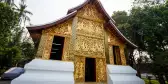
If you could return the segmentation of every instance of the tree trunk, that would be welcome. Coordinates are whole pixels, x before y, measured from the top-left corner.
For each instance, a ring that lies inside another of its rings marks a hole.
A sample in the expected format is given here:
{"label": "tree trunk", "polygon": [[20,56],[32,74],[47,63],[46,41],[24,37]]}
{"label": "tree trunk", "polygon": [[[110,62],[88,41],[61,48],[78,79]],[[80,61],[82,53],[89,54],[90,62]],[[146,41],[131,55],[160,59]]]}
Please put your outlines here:
{"label": "tree trunk", "polygon": [[137,64],[137,76],[141,78],[140,66],[140,64]]}
{"label": "tree trunk", "polygon": [[129,49],[129,64],[133,69],[134,67],[134,60],[133,57],[134,59],[133,52],[134,50],[133,49]]}
{"label": "tree trunk", "polygon": [[159,74],[158,77],[159,83],[162,84],[166,84],[162,74]]}

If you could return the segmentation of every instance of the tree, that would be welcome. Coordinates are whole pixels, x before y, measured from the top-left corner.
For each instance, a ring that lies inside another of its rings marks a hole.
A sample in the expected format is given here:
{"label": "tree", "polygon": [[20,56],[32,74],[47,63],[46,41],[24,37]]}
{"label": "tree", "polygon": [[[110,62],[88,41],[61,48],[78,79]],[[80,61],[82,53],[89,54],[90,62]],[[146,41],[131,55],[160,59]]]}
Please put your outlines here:
{"label": "tree", "polygon": [[[120,25],[125,23],[121,23],[121,21],[116,21],[120,23],[117,23],[118,28],[124,33],[127,33],[126,36],[130,38],[137,46],[138,44],[138,51],[140,51],[140,56],[141,56],[143,51],[147,52],[150,57],[152,65],[153,65],[151,71],[152,69],[153,74],[157,75],[161,84],[165,84],[163,77],[164,74],[168,80],[167,71],[168,61],[167,57],[168,55],[167,51],[168,51],[167,45],[168,46],[168,24],[168,6],[167,4],[168,2],[167,2],[163,4],[151,5],[143,5],[143,7],[137,6],[132,8],[129,15],[126,16],[123,12],[123,15],[125,15],[125,17],[129,17],[127,21],[125,19],[122,21],[125,21],[127,25],[128,23],[130,27],[124,26],[120,27]],[[121,14],[115,14],[119,16]],[[122,30],[125,28],[125,30],[123,32]],[[115,21],[115,19],[117,19],[113,17]],[[129,32],[133,32],[132,33],[128,33]],[[167,68],[162,68],[165,67]],[[121,27],[125,27],[123,28]],[[125,31],[127,32],[124,32]]]}
{"label": "tree", "polygon": [[127,30],[130,30],[130,24],[128,22],[129,18],[129,14],[128,16],[127,12],[123,11],[114,11],[112,17],[115,21],[116,23],[116,25],[121,32],[129,39],[132,40],[131,38],[133,37],[130,36],[131,32]]}
{"label": "tree", "polygon": [[21,1],[18,8],[17,5],[15,10],[18,11],[19,15],[19,21],[21,25],[23,23],[24,25],[26,21],[30,21],[29,15],[28,17],[27,14],[32,15],[33,15],[30,11],[26,10],[27,5],[25,4],[25,0],[21,0]]}
{"label": "tree", "polygon": [[134,0],[133,3],[134,6],[139,6],[143,7],[145,5],[149,5],[149,6],[153,5],[162,4],[166,2],[166,0]]}
{"label": "tree", "polygon": [[[21,44],[17,46],[21,46],[20,47],[22,51],[22,57],[23,55],[25,59],[33,59],[34,57],[35,50],[33,45],[31,45],[33,44],[29,42],[29,37],[27,37],[27,33],[23,32],[26,30],[25,27],[24,28],[26,22],[29,21],[30,21],[30,19],[28,15],[32,15],[32,13],[30,11],[26,10],[27,4],[26,6],[25,0],[21,0],[21,1],[18,8],[17,5],[15,10],[19,13],[19,25],[25,24],[23,25],[24,26],[19,28],[21,29],[18,29],[15,35],[16,35],[14,39],[15,39],[15,42],[17,42],[16,45],[19,44]],[[25,37],[23,38],[23,35],[21,34],[25,33]],[[20,42],[22,37],[23,41],[22,39],[22,42]]]}
{"label": "tree", "polygon": [[12,39],[12,30],[13,32],[18,25],[18,13],[13,10],[12,7],[5,3],[0,3],[0,40],[1,38],[0,45],[0,69],[2,69],[10,67],[16,64],[16,63],[19,59],[21,55],[20,52],[20,51],[17,46],[10,46],[10,44],[8,44],[12,41],[11,37]]}
{"label": "tree", "polygon": [[[27,60],[29,61],[34,58],[34,47],[30,41],[26,40],[22,41],[23,37],[22,34],[24,31],[24,27],[22,27],[22,23],[26,21],[27,21],[28,16],[24,17],[26,14],[25,10],[26,6],[24,7],[19,11],[14,9],[13,5],[10,5],[6,3],[0,3],[0,39],[4,39],[0,41],[0,74],[5,70],[11,67],[16,66],[17,66],[18,63],[23,60]],[[30,39],[27,37],[23,39]],[[23,5],[25,5],[24,3]]]}
{"label": "tree", "polygon": [[0,2],[4,2],[8,4],[9,5],[14,5],[14,0],[0,0]]}

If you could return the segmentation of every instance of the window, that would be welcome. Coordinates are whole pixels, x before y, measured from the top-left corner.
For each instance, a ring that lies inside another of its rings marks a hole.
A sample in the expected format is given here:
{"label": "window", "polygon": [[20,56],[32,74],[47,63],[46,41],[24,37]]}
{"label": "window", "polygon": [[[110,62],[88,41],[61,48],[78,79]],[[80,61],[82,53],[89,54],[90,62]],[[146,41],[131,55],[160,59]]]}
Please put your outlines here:
{"label": "window", "polygon": [[54,36],[53,43],[52,42],[52,47],[50,55],[50,59],[57,60],[62,60],[62,56],[64,43],[64,37]]}

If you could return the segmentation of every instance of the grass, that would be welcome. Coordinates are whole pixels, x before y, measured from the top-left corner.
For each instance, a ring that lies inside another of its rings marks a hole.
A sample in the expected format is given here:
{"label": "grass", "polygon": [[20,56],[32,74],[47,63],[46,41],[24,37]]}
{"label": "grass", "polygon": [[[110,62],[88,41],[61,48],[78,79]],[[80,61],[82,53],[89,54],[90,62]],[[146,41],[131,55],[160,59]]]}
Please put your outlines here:
{"label": "grass", "polygon": [[[151,83],[154,84],[161,84],[157,81],[159,80],[151,80]],[[149,80],[147,79],[143,79],[145,82],[145,84],[149,84]],[[168,82],[165,83],[168,84]]]}

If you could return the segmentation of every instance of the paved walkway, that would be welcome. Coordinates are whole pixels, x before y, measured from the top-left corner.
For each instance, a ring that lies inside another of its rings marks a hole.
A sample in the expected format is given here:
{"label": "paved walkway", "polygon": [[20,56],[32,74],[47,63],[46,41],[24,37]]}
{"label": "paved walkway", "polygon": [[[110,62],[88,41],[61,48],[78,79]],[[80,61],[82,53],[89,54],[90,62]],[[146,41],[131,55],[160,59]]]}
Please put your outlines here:
{"label": "paved walkway", "polygon": [[0,79],[0,84],[10,84],[10,81],[1,81]]}

